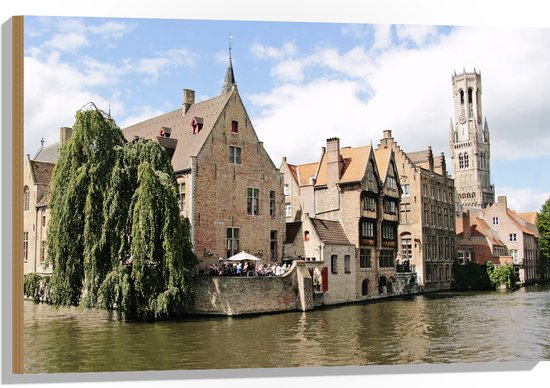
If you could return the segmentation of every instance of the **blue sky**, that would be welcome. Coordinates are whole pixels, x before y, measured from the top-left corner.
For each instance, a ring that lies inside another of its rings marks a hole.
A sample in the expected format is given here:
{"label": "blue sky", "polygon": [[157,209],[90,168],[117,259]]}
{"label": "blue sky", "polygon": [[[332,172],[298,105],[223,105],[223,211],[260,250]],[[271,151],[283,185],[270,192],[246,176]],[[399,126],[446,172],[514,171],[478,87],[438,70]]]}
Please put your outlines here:
{"label": "blue sky", "polygon": [[233,62],[239,90],[257,133],[277,166],[285,155],[292,164],[316,161],[327,137],[339,136],[342,146],[377,145],[384,129],[390,129],[404,151],[417,151],[431,146],[436,153],[445,152],[450,167],[448,122],[453,113],[451,76],[454,71],[482,69],[483,113],[487,118],[492,140],[492,179],[498,195],[507,195],[510,206],[519,211],[538,210],[550,194],[550,109],[550,31],[545,29],[486,27],[451,27],[317,23],[304,23],[82,18],[25,17],[25,153],[34,154],[44,137],[46,144],[57,142],[60,126],[72,126],[75,112],[90,100],[106,111],[110,105],[113,118],[123,127],[180,107],[183,87],[195,90],[198,101],[219,95],[228,60],[228,42],[231,33]]}

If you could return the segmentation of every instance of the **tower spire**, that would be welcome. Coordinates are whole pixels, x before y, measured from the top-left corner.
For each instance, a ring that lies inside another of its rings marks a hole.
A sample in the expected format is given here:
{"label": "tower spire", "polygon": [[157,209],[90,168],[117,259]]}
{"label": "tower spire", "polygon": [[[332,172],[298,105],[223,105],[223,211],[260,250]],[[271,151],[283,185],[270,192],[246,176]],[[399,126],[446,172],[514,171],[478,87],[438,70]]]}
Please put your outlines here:
{"label": "tower spire", "polygon": [[230,92],[232,90],[233,86],[236,86],[235,78],[232,63],[232,55],[231,50],[232,36],[230,33],[229,38],[229,62],[224,81],[223,87],[221,92],[222,94]]}

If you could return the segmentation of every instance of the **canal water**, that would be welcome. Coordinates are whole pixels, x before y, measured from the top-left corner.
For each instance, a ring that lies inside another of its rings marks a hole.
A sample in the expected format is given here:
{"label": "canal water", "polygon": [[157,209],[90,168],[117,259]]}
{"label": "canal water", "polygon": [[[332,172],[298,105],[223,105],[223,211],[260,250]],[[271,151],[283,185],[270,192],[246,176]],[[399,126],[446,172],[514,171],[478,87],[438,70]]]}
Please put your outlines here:
{"label": "canal water", "polygon": [[63,372],[176,370],[354,365],[387,365],[391,364],[550,360],[550,285],[535,285],[512,291],[465,293],[434,293],[389,300],[327,308],[304,313],[295,312],[247,317],[188,318],[179,320],[151,323],[125,321],[107,311],[70,308],[55,309],[46,305],[25,301],[24,348],[26,372]]}

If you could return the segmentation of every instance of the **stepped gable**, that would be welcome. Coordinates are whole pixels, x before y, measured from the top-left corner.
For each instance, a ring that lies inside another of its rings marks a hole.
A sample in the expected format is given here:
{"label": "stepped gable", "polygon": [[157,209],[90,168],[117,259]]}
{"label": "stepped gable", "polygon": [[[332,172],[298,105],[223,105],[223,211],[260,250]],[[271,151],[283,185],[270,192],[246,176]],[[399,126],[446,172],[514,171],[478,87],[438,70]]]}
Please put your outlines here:
{"label": "stepped gable", "polygon": [[314,218],[310,218],[311,221],[317,233],[322,241],[327,244],[338,245],[351,245],[346,235],[342,226],[339,221],[331,221]]}
{"label": "stepped gable", "polygon": [[[199,152],[230,98],[232,97],[235,90],[229,92],[211,99],[196,103],[191,105],[184,115],[181,108],[128,127],[123,130],[123,134],[128,141],[133,140],[136,136],[147,139],[156,140],[163,126],[171,129],[171,133],[170,137],[178,140],[177,146],[174,154],[172,158],[172,164],[175,172],[187,170],[191,169],[191,157],[196,156]],[[194,134],[192,123],[194,118],[199,118],[203,120],[203,125],[201,130]]]}

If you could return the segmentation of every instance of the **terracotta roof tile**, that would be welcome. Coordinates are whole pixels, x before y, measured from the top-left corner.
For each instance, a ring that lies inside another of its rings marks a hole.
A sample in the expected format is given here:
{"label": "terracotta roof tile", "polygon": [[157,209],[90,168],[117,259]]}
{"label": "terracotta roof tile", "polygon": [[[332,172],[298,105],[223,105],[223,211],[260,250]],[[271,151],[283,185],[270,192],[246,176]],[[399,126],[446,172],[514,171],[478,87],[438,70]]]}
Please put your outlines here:
{"label": "terracotta roof tile", "polygon": [[307,186],[312,184],[310,177],[314,177],[315,178],[319,164],[320,163],[313,163],[303,164],[297,166],[297,180],[300,186]]}
{"label": "terracotta roof tile", "polygon": [[536,212],[526,212],[522,213],[516,213],[517,216],[521,218],[527,222],[531,224],[536,225],[536,222],[538,213]]}
{"label": "terracotta roof tile", "polygon": [[[342,160],[343,158],[344,165],[341,177],[339,183],[349,183],[361,181],[365,174],[371,150],[371,146],[365,146],[361,147],[351,148],[348,147],[339,149]],[[326,179],[327,169],[327,155],[325,151],[322,157],[317,178],[316,185],[326,185],[327,181]]]}
{"label": "terracotta roof tile", "polygon": [[[535,230],[530,230],[527,226],[522,224],[521,219],[520,217],[517,217],[516,213],[510,209],[506,209],[507,214],[521,231],[524,233],[532,235],[536,235],[536,234]],[[519,220],[516,218],[520,218]]]}
{"label": "terracotta roof tile", "polygon": [[311,221],[317,233],[322,241],[327,244],[340,245],[351,245],[348,239],[340,222],[336,221],[331,221],[314,218],[311,218]]}
{"label": "terracotta roof tile", "polygon": [[389,146],[388,148],[380,148],[375,150],[374,153],[377,165],[380,173],[380,179],[385,182],[392,150]]}

